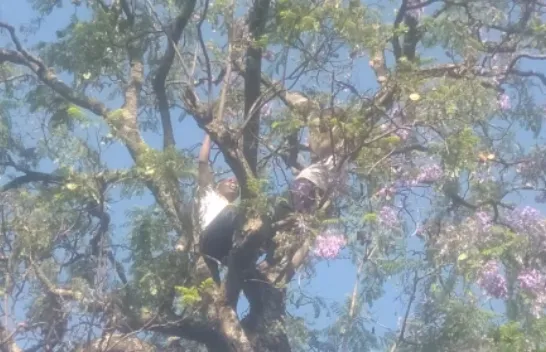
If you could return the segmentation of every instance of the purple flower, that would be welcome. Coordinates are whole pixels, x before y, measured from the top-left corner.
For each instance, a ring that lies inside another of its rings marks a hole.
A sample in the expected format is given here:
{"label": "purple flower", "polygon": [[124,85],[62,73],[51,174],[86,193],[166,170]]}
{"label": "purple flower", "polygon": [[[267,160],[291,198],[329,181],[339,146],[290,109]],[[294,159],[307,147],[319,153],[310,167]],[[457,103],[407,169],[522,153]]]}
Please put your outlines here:
{"label": "purple flower", "polygon": [[517,231],[524,232],[528,232],[534,228],[532,227],[541,226],[541,222],[542,218],[539,211],[531,206],[526,206],[522,208],[517,208],[513,210],[507,215],[507,219],[510,225]]}
{"label": "purple flower", "polygon": [[317,236],[314,250],[314,254],[319,257],[327,259],[332,259],[336,258],[341,250],[346,244],[345,238],[341,235],[333,235],[331,230],[328,230],[323,233]]}
{"label": "purple flower", "polygon": [[392,207],[388,206],[384,206],[379,213],[379,219],[380,223],[386,226],[391,227],[396,227],[399,223],[398,217],[395,211]]}
{"label": "purple flower", "polygon": [[501,94],[498,98],[497,100],[498,104],[501,109],[502,110],[506,110],[511,108],[510,96],[509,98],[509,96],[505,94]]}
{"label": "purple flower", "polygon": [[481,211],[482,212],[477,212],[475,215],[479,229],[482,232],[486,232],[491,226],[492,219],[490,215],[488,213]]}
{"label": "purple flower", "polygon": [[523,290],[532,298],[530,310],[533,315],[538,318],[541,314],[546,304],[546,287],[544,277],[541,272],[535,269],[523,269],[519,274],[517,278],[521,288]]}
{"label": "purple flower", "polygon": [[433,183],[443,177],[443,171],[440,166],[436,164],[432,164],[432,165],[425,166],[421,168],[421,172],[417,175],[416,181],[422,183]]}
{"label": "purple flower", "polygon": [[517,278],[520,284],[520,287],[523,289],[533,293],[540,293],[540,291],[544,291],[545,287],[545,283],[544,283],[542,274],[538,270],[534,269],[526,269],[521,271]]}
{"label": "purple flower", "polygon": [[507,287],[505,278],[499,273],[498,263],[494,261],[488,261],[483,267],[479,273],[477,282],[480,287],[490,296],[497,298],[507,298]]}

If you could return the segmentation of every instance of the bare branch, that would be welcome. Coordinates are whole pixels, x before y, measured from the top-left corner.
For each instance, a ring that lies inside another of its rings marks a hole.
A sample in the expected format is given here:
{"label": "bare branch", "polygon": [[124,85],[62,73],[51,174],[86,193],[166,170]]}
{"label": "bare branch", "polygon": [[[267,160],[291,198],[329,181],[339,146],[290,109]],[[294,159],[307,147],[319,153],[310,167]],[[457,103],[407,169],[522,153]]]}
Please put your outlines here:
{"label": "bare branch", "polygon": [[[260,109],[251,110],[261,95],[261,69],[262,49],[253,44],[248,47],[246,54],[246,61],[245,84],[244,90],[245,98],[245,119],[250,120],[245,127],[243,135],[243,149],[245,157],[253,174],[256,175],[258,152],[258,141],[260,121]],[[255,0],[254,5],[250,13],[249,24],[249,30],[253,40],[257,40],[261,37],[263,33],[270,4],[270,0]]]}
{"label": "bare branch", "polygon": [[[233,16],[234,6],[233,0],[232,3],[228,4],[229,12],[227,19],[226,19],[228,23],[231,23],[230,27],[228,30],[228,46],[226,68],[226,72],[223,79],[224,83],[220,95],[220,97],[217,116],[212,117],[219,120],[223,120],[224,111],[226,100],[227,92],[229,88],[229,82],[232,70],[232,60],[234,40],[234,20]],[[209,78],[209,94],[211,94],[210,90],[212,83],[210,75]],[[209,70],[209,67],[206,68]]]}
{"label": "bare branch", "polygon": [[417,270],[414,275],[412,290],[411,292],[409,301],[407,305],[406,310],[399,335],[397,341],[393,345],[390,350],[390,352],[395,352],[398,347],[404,340],[406,327],[407,327],[407,323],[412,306],[417,294],[417,289],[420,279],[418,275]]}
{"label": "bare branch", "polygon": [[164,149],[174,146],[175,142],[170,113],[170,108],[166,92],[165,84],[166,78],[170,70],[174,60],[175,54],[175,47],[179,41],[185,28],[187,25],[195,8],[196,0],[192,0],[186,2],[180,13],[176,18],[174,24],[167,34],[168,43],[167,48],[153,79],[153,86],[158,102],[158,106],[161,118],[164,134],[163,138]]}
{"label": "bare branch", "polygon": [[539,79],[544,86],[546,86],[546,74],[532,70],[524,71],[516,69],[513,69],[509,71],[509,72],[521,77],[531,77]]}
{"label": "bare branch", "polygon": [[23,351],[16,343],[14,339],[15,331],[11,333],[6,330],[6,326],[0,325],[0,350],[3,352],[23,352]]}
{"label": "bare branch", "polygon": [[127,0],[120,0],[121,4],[121,7],[127,18],[128,19],[129,25],[133,25],[134,23],[135,16],[133,11],[130,6]]}
{"label": "bare branch", "polygon": [[[407,10],[407,6],[408,0],[402,0],[402,3],[399,9],[396,17],[394,23],[394,31],[398,30],[403,20]],[[397,35],[394,35],[392,39],[392,44],[394,53],[396,60],[400,59],[402,56],[402,49]]]}
{"label": "bare branch", "polygon": [[48,293],[59,298],[70,300],[76,300],[80,295],[70,289],[57,288],[47,277],[36,263],[32,259],[28,258],[28,260],[30,263],[36,276],[38,279],[46,289]]}
{"label": "bare branch", "polygon": [[203,37],[202,30],[202,26],[207,16],[209,5],[209,0],[205,0],[204,8],[203,13],[197,25],[198,37],[199,42],[201,50],[203,53],[205,59],[206,71],[207,75],[208,93],[208,102],[210,105],[210,98],[212,94],[212,72],[210,63],[210,59],[208,55],[208,51],[205,44]]}
{"label": "bare branch", "polygon": [[18,188],[26,184],[34,182],[52,183],[59,184],[63,179],[62,177],[34,171],[28,171],[25,175],[17,177],[4,185],[0,188],[0,192],[4,192],[9,190]]}

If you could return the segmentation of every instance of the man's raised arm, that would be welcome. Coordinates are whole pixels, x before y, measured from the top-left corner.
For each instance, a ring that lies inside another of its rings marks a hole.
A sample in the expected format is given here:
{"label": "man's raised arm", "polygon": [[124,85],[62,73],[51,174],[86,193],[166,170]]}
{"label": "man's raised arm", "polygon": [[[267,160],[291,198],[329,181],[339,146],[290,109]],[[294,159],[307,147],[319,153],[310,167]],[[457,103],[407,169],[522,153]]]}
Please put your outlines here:
{"label": "man's raised arm", "polygon": [[200,188],[204,188],[213,185],[213,176],[212,171],[209,165],[209,157],[211,146],[211,141],[210,137],[207,133],[204,139],[202,145],[199,155],[198,164],[198,183]]}

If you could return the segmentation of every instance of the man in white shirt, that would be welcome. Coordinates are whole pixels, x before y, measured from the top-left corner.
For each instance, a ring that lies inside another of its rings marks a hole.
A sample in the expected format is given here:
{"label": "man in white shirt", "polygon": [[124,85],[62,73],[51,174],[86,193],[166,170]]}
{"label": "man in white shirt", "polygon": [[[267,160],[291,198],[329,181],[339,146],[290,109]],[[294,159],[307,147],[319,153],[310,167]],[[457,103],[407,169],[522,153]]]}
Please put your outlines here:
{"label": "man in white shirt", "polygon": [[211,145],[210,136],[206,135],[203,142],[199,155],[198,176],[198,188],[197,197],[194,209],[198,209],[198,224],[197,228],[200,232],[199,241],[199,249],[208,267],[215,282],[220,283],[218,264],[224,262],[232,247],[233,236],[238,227],[239,221],[239,213],[237,207],[232,204],[239,196],[239,186],[237,181],[234,177],[222,179],[215,185],[212,171],[209,165],[209,157]]}
{"label": "man in white shirt", "polygon": [[345,165],[339,167],[339,160],[336,160],[332,155],[327,158],[312,164],[300,172],[290,187],[290,193],[293,207],[296,212],[305,213],[309,213],[313,211],[318,200],[322,198],[331,187],[334,187],[345,179]]}

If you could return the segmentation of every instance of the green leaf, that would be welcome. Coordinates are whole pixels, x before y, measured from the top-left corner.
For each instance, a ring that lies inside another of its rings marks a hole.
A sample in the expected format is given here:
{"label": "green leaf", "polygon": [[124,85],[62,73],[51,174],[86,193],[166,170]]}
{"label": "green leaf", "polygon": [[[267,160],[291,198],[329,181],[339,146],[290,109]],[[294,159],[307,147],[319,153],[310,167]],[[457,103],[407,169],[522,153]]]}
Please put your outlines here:
{"label": "green leaf", "polygon": [[467,253],[463,253],[459,255],[457,259],[459,261],[463,261],[467,259],[468,258],[468,254]]}

